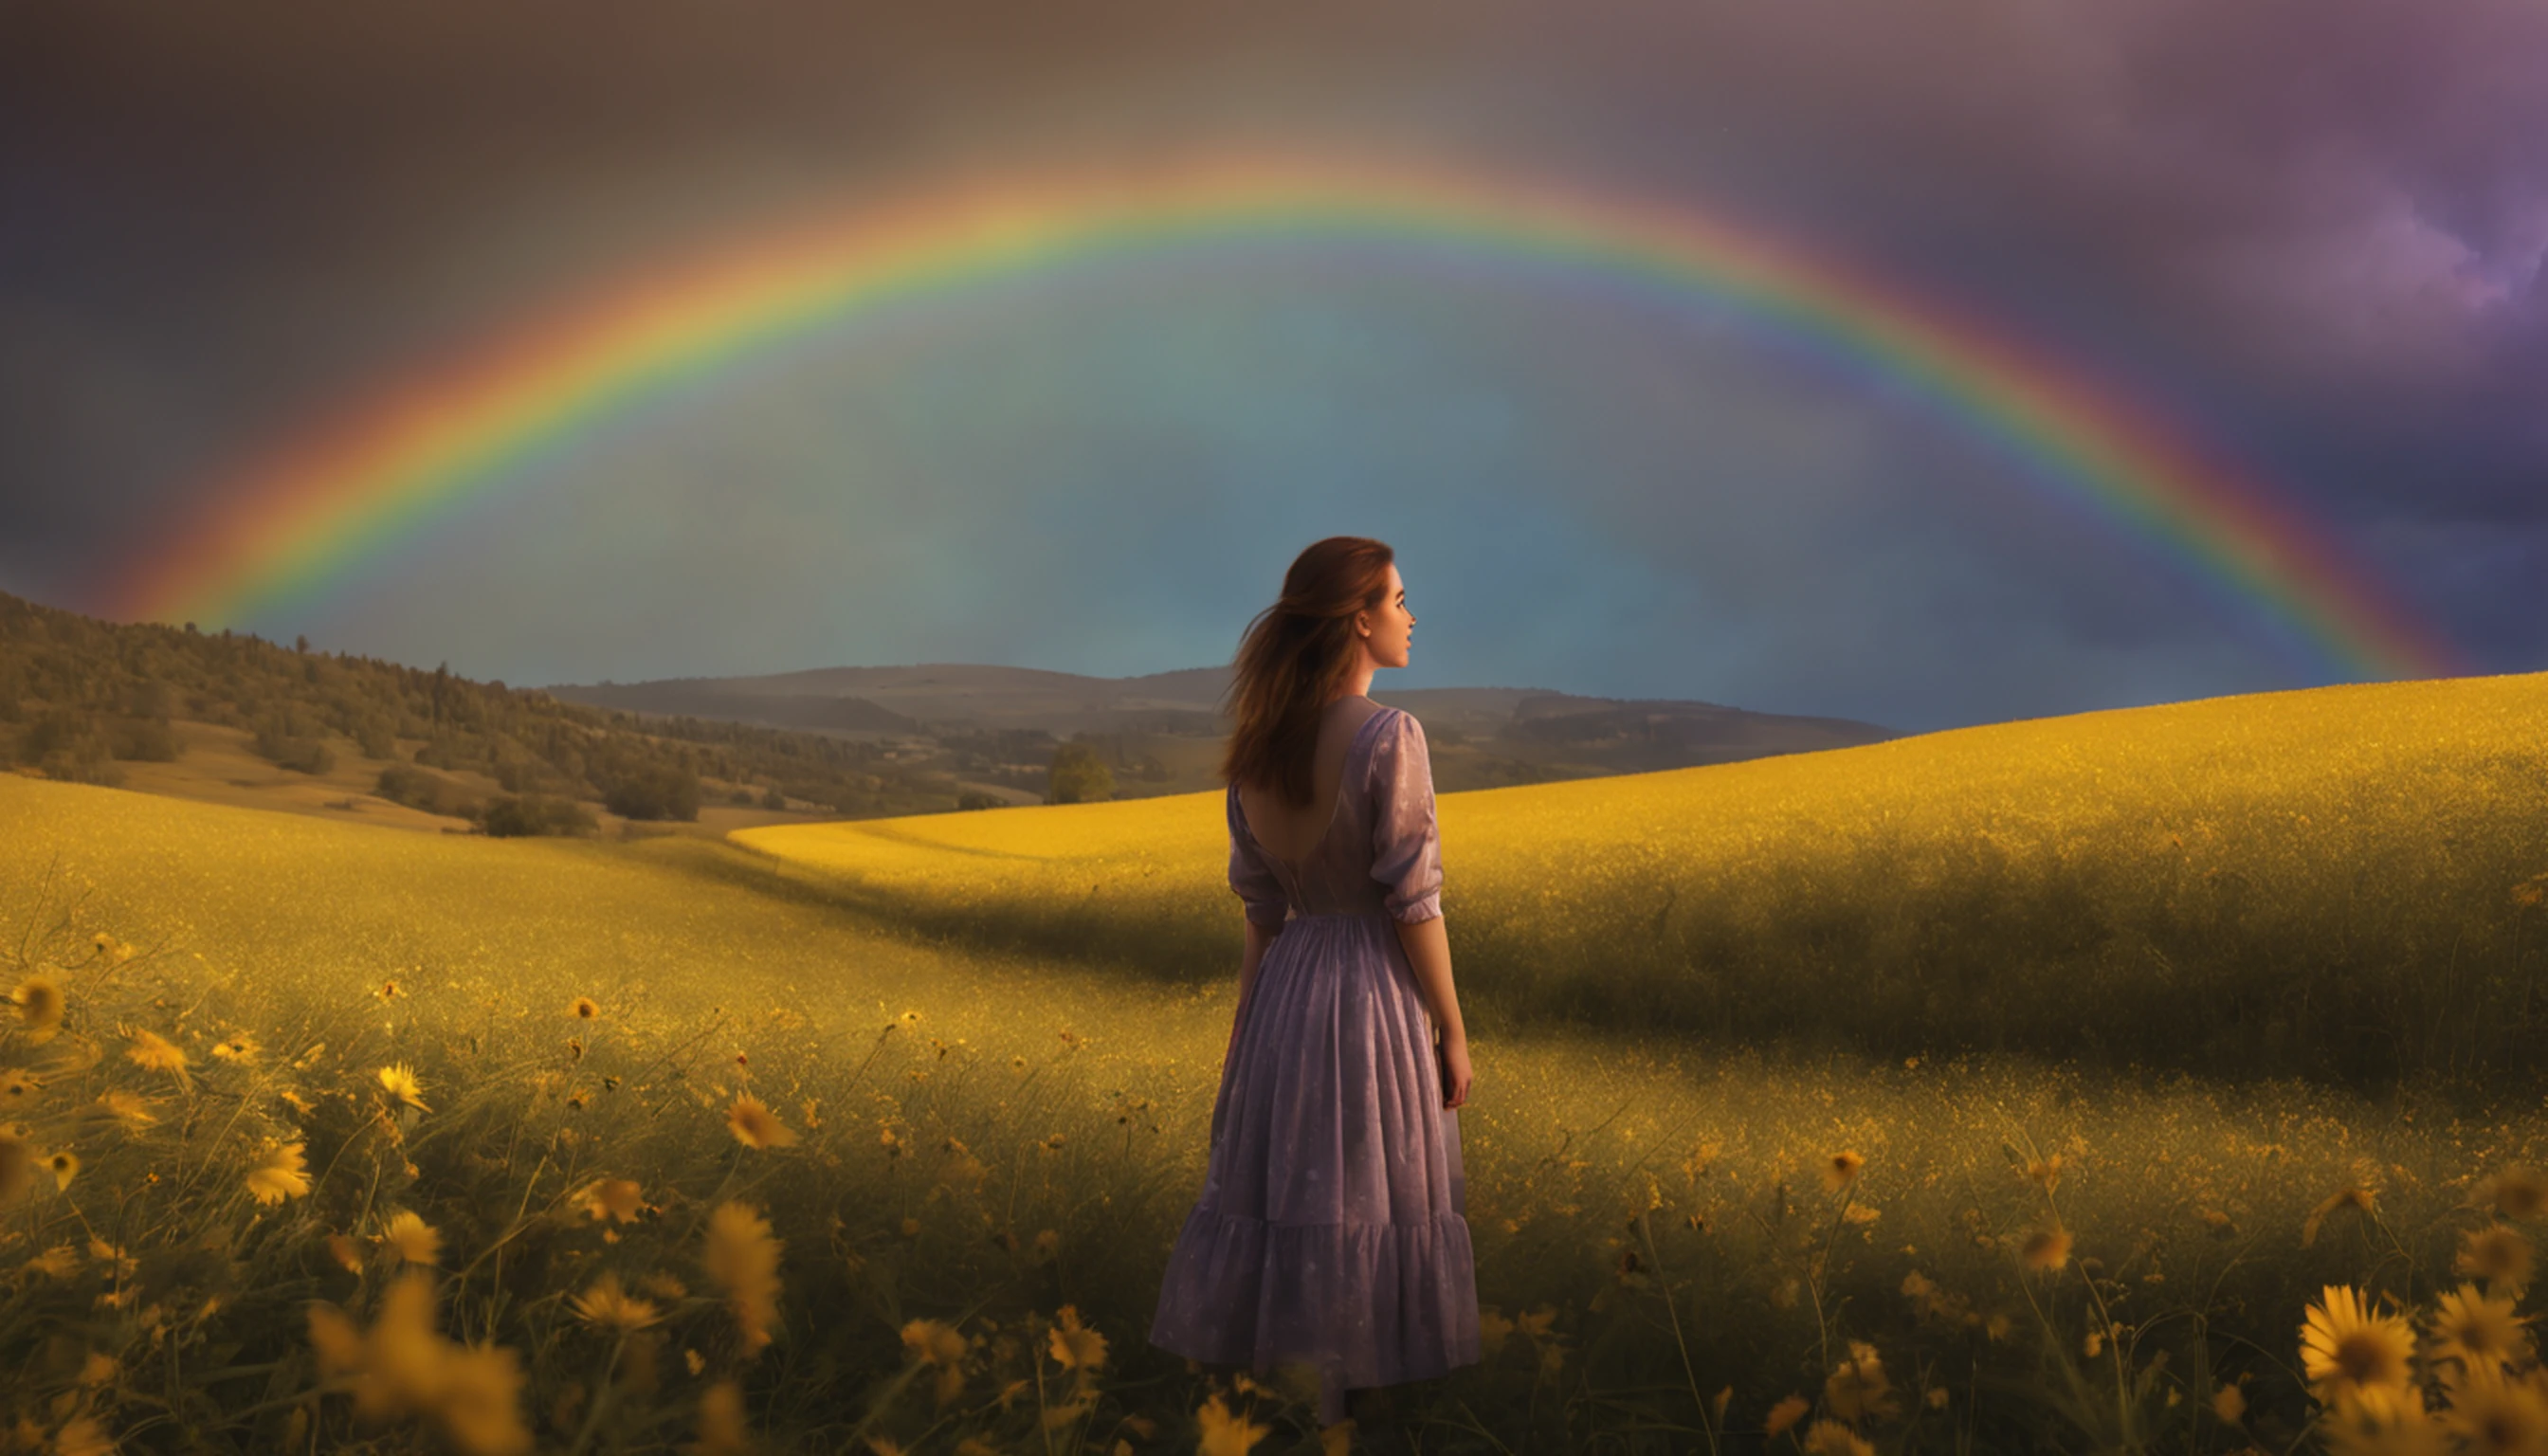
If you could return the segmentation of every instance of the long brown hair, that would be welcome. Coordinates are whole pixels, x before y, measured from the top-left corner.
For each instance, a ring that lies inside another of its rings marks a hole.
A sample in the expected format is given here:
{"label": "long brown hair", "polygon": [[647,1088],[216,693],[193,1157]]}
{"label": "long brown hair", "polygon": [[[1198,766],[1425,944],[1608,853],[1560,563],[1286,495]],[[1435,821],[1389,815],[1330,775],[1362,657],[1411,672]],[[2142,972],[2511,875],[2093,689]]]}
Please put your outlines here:
{"label": "long brown hair", "polygon": [[1354,629],[1355,613],[1381,607],[1395,552],[1384,541],[1358,536],[1329,536],[1305,548],[1288,568],[1280,597],[1250,620],[1232,664],[1233,675],[1224,702],[1236,723],[1225,751],[1222,773],[1227,783],[1274,785],[1290,803],[1304,807],[1312,800],[1312,765],[1323,708],[1358,675],[1360,639]]}

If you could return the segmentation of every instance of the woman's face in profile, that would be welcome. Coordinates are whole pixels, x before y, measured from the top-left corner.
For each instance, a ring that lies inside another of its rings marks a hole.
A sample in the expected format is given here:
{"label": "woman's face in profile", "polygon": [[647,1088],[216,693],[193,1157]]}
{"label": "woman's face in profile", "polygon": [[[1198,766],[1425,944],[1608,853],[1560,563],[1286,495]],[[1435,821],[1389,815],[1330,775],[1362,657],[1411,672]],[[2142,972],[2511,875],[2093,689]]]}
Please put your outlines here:
{"label": "woman's face in profile", "polygon": [[1365,615],[1370,634],[1366,640],[1368,654],[1378,667],[1403,667],[1408,666],[1411,644],[1411,627],[1415,619],[1407,607],[1405,585],[1394,562],[1387,569],[1387,587],[1381,605]]}

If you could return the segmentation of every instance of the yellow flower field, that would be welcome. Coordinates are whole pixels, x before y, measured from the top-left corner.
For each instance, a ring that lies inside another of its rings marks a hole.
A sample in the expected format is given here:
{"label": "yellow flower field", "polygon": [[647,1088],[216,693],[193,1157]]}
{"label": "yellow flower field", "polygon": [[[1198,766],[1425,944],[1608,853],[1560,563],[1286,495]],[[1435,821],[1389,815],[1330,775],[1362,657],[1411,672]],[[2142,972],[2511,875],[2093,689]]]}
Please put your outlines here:
{"label": "yellow flower field", "polygon": [[[434,838],[0,775],[0,1431],[21,1449],[443,1450],[1163,1451],[1318,1449],[1307,1384],[1187,1368],[1143,1339],[1167,1245],[1198,1187],[1240,942],[1216,795],[751,833],[749,846]],[[1478,1089],[1461,1119],[1488,1364],[1400,1394],[1395,1421],[1439,1449],[1778,1449],[2281,1451],[2311,1438],[2481,1443],[2541,1402],[2523,1318],[2547,1192],[2548,1125],[2536,1097],[2470,1100],[2517,1071],[2482,1034],[2532,953],[2539,748],[2523,738],[2541,679],[2284,695],[1994,729],[1716,769],[1443,797],[1447,910],[1473,1030]],[[2120,945],[2176,947],[2170,993],[2208,1008],[2253,993],[2296,1062],[2393,996],[2399,1064],[2467,1081],[2406,1089],[2330,1052],[2320,1081],[2145,1056]],[[1915,965],[1936,982],[1909,1050],[1851,999],[1897,997]],[[2281,936],[2352,948],[2343,966],[2249,961]],[[2346,979],[2455,924],[2458,951]],[[1817,1041],[1770,1036],[1812,997],[1836,1023]],[[2238,955],[2191,955],[2203,926]],[[2301,987],[2320,1023],[2272,999]]]}
{"label": "yellow flower field", "polygon": [[[1447,915],[1470,1024],[1497,1033],[1554,1020],[1684,1028],[1747,1040],[1811,1039],[1889,1056],[2010,1048],[2240,1075],[2266,1071],[2373,1082],[2400,1074],[2533,1077],[2548,1004],[2533,988],[2547,959],[2548,673],[2514,677],[2328,687],[1998,725],[1740,764],[1439,796]],[[1220,793],[740,831],[732,837],[851,902],[963,942],[1129,967],[1182,983],[1210,975],[1233,917]]]}

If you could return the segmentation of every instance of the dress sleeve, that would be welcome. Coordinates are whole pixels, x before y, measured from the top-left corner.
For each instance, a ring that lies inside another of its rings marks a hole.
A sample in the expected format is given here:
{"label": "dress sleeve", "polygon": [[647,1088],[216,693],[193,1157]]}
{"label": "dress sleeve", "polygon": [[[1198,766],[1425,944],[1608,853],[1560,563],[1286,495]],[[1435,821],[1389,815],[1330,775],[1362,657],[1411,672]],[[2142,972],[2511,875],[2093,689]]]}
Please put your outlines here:
{"label": "dress sleeve", "polygon": [[1234,783],[1226,792],[1226,816],[1231,848],[1228,874],[1232,890],[1243,899],[1245,919],[1279,931],[1287,916],[1288,900],[1282,884],[1245,829]]}
{"label": "dress sleeve", "polygon": [[1441,915],[1440,892],[1443,881],[1427,744],[1418,720],[1403,710],[1395,710],[1397,721],[1382,728],[1374,748],[1371,769],[1374,808],[1372,876],[1386,887],[1385,906],[1396,921],[1412,924]]}

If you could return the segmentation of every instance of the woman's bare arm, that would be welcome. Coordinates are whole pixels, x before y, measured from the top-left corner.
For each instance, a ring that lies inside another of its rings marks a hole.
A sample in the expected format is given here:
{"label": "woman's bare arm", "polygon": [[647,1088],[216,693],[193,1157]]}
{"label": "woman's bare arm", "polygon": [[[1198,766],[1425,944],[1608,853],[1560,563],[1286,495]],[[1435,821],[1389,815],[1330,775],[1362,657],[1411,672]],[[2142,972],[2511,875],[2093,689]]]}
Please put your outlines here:
{"label": "woman's bare arm", "polygon": [[1465,1030],[1454,986],[1445,916],[1437,915],[1414,923],[1397,922],[1397,932],[1443,1044],[1466,1046]]}
{"label": "woman's bare arm", "polygon": [[1240,971],[1238,1001],[1243,1008],[1259,969],[1264,956],[1280,932],[1279,928],[1270,929],[1253,920],[1245,920],[1245,943]]}

